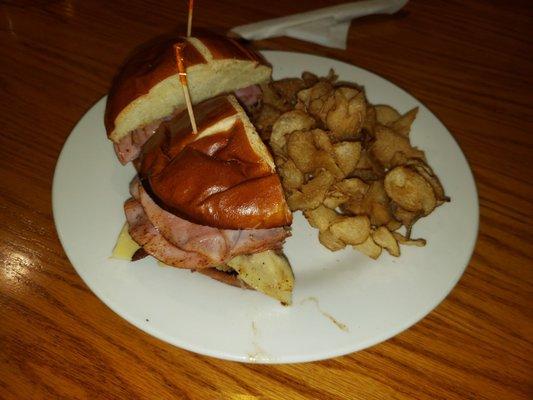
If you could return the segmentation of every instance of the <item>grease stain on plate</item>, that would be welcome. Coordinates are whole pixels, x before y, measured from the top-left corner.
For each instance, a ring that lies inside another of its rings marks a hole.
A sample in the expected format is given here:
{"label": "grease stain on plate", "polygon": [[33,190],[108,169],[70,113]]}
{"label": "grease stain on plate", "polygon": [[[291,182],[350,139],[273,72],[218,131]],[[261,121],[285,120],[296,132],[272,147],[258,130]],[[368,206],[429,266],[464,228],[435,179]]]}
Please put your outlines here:
{"label": "grease stain on plate", "polygon": [[324,311],[320,306],[319,301],[316,297],[312,296],[309,297],[304,299],[299,304],[303,304],[307,302],[313,302],[316,306],[317,310],[324,316],[332,322],[341,330],[345,332],[349,332],[349,329],[347,325],[339,321],[330,314]]}
{"label": "grease stain on plate", "polygon": [[259,363],[272,362],[272,357],[264,350],[259,346],[258,342],[259,336],[259,332],[255,321],[252,321],[251,325],[252,329],[252,341],[253,351],[248,354],[248,362],[253,363]]}

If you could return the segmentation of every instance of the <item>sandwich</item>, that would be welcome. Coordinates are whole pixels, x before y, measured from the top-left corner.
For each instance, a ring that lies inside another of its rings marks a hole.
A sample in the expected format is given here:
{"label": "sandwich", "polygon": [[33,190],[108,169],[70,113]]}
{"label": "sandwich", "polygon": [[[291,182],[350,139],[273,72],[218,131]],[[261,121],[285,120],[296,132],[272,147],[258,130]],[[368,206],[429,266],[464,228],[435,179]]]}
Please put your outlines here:
{"label": "sandwich", "polygon": [[226,93],[234,93],[245,106],[250,106],[259,100],[261,91],[258,85],[270,80],[272,69],[262,56],[231,38],[209,34],[197,37],[162,36],[150,42],[133,52],[120,69],[113,82],[107,100],[104,120],[108,138],[114,143],[115,151],[121,163],[125,164],[137,158],[141,152],[142,146],[154,133],[160,124],[178,114],[185,108],[185,100],[180,85],[173,46],[177,43],[185,43],[183,58],[187,72],[190,95],[193,104]]}
{"label": "sandwich", "polygon": [[[124,203],[126,221],[113,252],[113,257],[135,261],[149,255],[165,265],[195,271],[228,284],[258,290],[286,304],[290,304],[294,279],[290,265],[281,251],[285,239],[289,236],[292,219],[272,157],[250,121],[243,107],[250,107],[259,101],[262,93],[258,85],[271,80],[271,68],[261,56],[230,38],[211,35],[199,37],[162,37],[139,49],[127,60],[114,80],[107,100],[105,123],[108,138],[113,141],[116,154],[123,165],[132,161],[138,172],[130,185],[131,198]],[[193,130],[179,78],[174,47],[178,43],[183,43],[183,57],[196,126]]]}

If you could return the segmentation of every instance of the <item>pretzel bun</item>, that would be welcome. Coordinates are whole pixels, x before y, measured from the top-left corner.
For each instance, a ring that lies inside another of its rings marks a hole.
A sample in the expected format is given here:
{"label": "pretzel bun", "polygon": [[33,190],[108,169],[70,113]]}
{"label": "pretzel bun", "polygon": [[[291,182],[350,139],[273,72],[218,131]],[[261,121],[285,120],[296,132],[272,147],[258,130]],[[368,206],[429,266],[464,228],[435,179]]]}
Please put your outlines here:
{"label": "pretzel bun", "polygon": [[198,128],[197,135],[192,132],[187,111],[182,112],[170,121],[163,123],[145,145],[140,160],[139,175],[146,189],[161,207],[181,217],[198,224],[225,229],[266,229],[290,225],[292,219],[272,157],[233,95],[212,98],[194,106],[194,112]]}
{"label": "pretzel bun", "polygon": [[193,104],[223,93],[227,93],[270,80],[272,69],[259,54],[245,47],[235,40],[224,36],[205,35],[201,37],[166,36],[158,38],[137,49],[123,65],[114,80],[108,96],[105,115],[105,126],[109,139],[117,143],[129,133],[136,129],[167,117],[176,111],[185,108],[185,102],[178,76],[173,45],[179,42],[185,42],[184,60],[187,71],[189,88]]}

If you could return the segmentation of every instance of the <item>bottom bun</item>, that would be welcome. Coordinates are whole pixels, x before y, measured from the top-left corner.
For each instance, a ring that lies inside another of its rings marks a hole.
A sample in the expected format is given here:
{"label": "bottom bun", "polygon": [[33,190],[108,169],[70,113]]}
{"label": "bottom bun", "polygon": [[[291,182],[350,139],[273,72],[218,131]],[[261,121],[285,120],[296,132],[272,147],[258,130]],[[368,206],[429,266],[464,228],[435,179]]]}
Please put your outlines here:
{"label": "bottom bun", "polygon": [[241,288],[246,289],[253,289],[241,280],[235,272],[228,272],[219,270],[215,268],[205,268],[198,270],[192,270],[192,272],[198,272],[218,281],[225,283],[232,286]]}

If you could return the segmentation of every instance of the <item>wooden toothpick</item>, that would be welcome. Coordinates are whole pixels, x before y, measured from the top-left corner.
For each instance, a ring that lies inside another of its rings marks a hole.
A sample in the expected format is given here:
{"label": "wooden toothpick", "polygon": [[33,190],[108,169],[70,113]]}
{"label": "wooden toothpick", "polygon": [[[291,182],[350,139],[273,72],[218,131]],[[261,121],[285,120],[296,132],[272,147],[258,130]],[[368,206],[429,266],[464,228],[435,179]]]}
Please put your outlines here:
{"label": "wooden toothpick", "polygon": [[198,131],[193,111],[187,79],[187,75],[183,59],[182,53],[186,43],[179,43],[174,45],[175,55],[177,68],[180,81],[184,94],[185,99],[188,112],[194,134],[197,134]]}
{"label": "wooden toothpick", "polygon": [[192,28],[192,22],[193,12],[194,0],[189,0],[188,5],[188,16],[187,33],[187,37],[189,37],[191,36]]}

